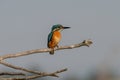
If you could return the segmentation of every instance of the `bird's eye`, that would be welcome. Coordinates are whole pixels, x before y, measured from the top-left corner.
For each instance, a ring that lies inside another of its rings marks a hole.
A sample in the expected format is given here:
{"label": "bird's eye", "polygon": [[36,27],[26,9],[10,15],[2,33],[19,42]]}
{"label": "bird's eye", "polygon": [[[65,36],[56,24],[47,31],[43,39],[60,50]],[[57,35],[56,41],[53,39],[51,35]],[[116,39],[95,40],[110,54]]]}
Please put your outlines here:
{"label": "bird's eye", "polygon": [[61,29],[61,27],[57,28],[60,29]]}

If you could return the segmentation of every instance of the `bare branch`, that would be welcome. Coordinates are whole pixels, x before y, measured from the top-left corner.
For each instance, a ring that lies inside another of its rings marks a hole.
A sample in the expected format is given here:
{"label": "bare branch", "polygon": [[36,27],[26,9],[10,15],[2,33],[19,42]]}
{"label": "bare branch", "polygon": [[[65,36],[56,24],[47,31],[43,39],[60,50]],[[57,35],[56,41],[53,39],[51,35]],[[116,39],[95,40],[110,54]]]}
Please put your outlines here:
{"label": "bare branch", "polygon": [[63,69],[52,73],[45,73],[41,75],[36,75],[28,76],[21,78],[4,78],[4,80],[29,80],[39,78],[47,76],[58,77],[59,77],[57,74],[67,71],[67,68]]}
{"label": "bare branch", "polygon": [[[53,49],[46,48],[44,49],[38,49],[26,51],[20,52],[13,54],[9,54],[1,56],[0,57],[0,64],[2,64],[6,66],[14,69],[23,71],[31,73],[34,73],[36,75],[22,77],[20,78],[0,78],[0,79],[7,80],[28,80],[42,77],[49,76],[55,77],[59,77],[57,74],[68,70],[66,69],[58,70],[58,71],[51,73],[42,72],[30,70],[25,68],[13,65],[4,61],[4,59],[11,58],[16,58],[17,57],[29,55],[37,53],[42,53],[49,52]],[[61,50],[68,49],[77,48],[82,46],[86,46],[89,47],[92,43],[92,41],[90,40],[84,40],[84,41],[78,44],[75,44],[67,46],[56,47],[54,50],[56,51],[57,50]],[[22,73],[0,73],[0,75],[5,75],[3,74],[8,75],[22,75]],[[23,75],[25,75],[24,73]]]}
{"label": "bare branch", "polygon": [[61,73],[67,71],[67,68],[63,69],[52,73],[45,73],[41,75],[30,76],[25,79],[33,79],[41,77],[49,76],[56,77],[60,77],[56,74]]}
{"label": "bare branch", "polygon": [[8,67],[19,70],[25,71],[30,73],[39,74],[40,75],[45,73],[40,72],[27,69],[17,66],[10,64],[4,61],[1,61],[0,63]]}
{"label": "bare branch", "polygon": [[[52,50],[48,48],[44,49],[40,49],[32,50],[21,52],[19,52],[15,54],[9,54],[1,56],[0,55],[0,60],[9,58],[13,58],[17,57],[24,56],[36,53],[41,53],[50,52]],[[56,51],[57,50],[61,50],[68,49],[77,48],[83,46],[88,46],[89,47],[92,43],[92,41],[90,40],[84,40],[82,43],[70,45],[68,46],[63,46],[53,49]]]}
{"label": "bare branch", "polygon": [[25,76],[25,74],[24,73],[16,72],[2,72],[1,71],[0,76],[5,75],[14,75],[12,76],[16,75],[14,76],[19,75]]}
{"label": "bare branch", "polygon": [[19,70],[25,71],[31,73],[38,74],[40,76],[45,76],[43,75],[47,76],[46,75],[50,76],[59,77],[55,74],[60,73],[68,70],[66,69],[68,68],[60,70],[55,72],[51,74],[48,74],[44,72],[35,71],[27,69],[17,66],[10,64],[4,61],[1,61],[1,64],[5,65],[5,66]]}

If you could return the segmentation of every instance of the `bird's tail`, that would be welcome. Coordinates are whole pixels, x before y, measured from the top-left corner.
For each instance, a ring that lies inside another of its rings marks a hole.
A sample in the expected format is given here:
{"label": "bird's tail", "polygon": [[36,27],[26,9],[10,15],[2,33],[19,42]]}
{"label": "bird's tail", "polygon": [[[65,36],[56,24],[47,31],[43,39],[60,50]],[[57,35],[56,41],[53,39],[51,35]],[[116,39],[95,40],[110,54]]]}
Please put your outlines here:
{"label": "bird's tail", "polygon": [[54,49],[53,49],[49,52],[52,56],[54,53]]}

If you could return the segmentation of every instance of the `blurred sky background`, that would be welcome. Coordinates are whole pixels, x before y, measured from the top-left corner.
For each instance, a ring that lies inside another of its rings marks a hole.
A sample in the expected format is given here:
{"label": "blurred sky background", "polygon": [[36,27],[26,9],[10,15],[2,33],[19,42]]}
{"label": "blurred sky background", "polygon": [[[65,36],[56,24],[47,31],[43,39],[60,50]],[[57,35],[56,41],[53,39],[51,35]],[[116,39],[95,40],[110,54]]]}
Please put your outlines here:
{"label": "blurred sky background", "polygon": [[[51,29],[52,25],[57,24],[61,24],[65,26],[69,26],[72,27],[68,30],[64,30],[62,33],[63,38],[62,39],[59,45],[61,46],[68,45],[76,43],[79,43],[86,39],[90,39],[94,42],[93,43],[89,48],[87,47],[82,47],[74,49],[68,50],[63,50],[57,51],[56,50],[55,55],[52,56],[48,54],[35,54],[27,56],[11,59],[7,59],[7,61],[13,64],[15,64],[19,66],[26,67],[26,68],[34,65],[34,66],[42,68],[44,72],[51,72],[62,69],[62,68],[66,68],[70,69],[66,72],[61,74],[60,73],[61,77],[67,75],[71,74],[82,75],[86,74],[89,70],[93,69],[100,66],[100,65],[105,64],[110,67],[116,70],[117,73],[120,73],[120,67],[119,69],[120,63],[120,9],[120,1],[118,0],[0,0],[0,55],[19,52],[29,50],[35,49],[46,48],[47,46],[47,37]],[[5,67],[1,65],[0,70],[4,68],[6,68]]]}

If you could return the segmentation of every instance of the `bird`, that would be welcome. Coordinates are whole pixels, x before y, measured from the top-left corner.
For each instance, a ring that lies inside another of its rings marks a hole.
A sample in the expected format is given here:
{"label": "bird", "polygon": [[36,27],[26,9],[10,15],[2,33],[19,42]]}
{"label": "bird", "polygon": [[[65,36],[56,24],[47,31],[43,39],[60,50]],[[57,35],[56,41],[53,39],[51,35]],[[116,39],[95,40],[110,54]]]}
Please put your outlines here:
{"label": "bird", "polygon": [[69,29],[71,27],[66,27],[60,24],[56,24],[52,26],[51,31],[48,35],[48,37],[47,41],[48,39],[47,43],[47,47],[53,49],[49,52],[52,56],[54,53],[54,48],[57,47],[58,48],[59,47],[58,44],[60,41],[62,36],[61,35],[61,31],[63,31],[65,29]]}

